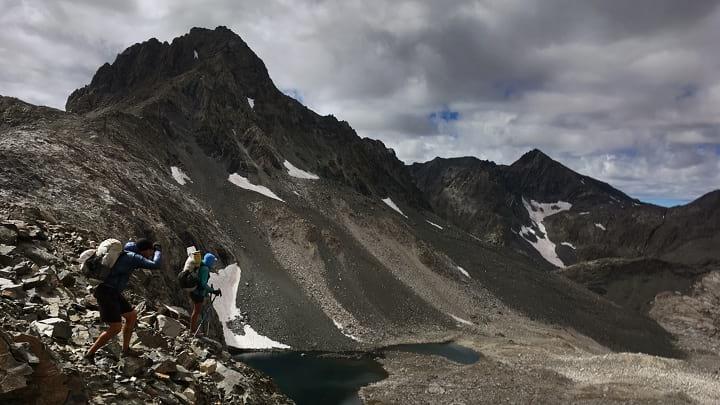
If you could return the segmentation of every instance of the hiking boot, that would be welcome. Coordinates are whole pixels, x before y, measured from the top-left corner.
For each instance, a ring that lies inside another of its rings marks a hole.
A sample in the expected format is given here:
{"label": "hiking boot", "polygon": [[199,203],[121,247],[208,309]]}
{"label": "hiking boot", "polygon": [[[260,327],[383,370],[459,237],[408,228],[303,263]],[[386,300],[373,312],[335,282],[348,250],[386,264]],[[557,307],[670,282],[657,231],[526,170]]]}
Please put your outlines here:
{"label": "hiking boot", "polygon": [[142,352],[136,350],[131,348],[129,348],[122,351],[122,357],[140,357],[142,354]]}
{"label": "hiking boot", "polygon": [[88,350],[83,356],[83,360],[88,363],[91,364],[95,364],[95,353],[90,353]]}

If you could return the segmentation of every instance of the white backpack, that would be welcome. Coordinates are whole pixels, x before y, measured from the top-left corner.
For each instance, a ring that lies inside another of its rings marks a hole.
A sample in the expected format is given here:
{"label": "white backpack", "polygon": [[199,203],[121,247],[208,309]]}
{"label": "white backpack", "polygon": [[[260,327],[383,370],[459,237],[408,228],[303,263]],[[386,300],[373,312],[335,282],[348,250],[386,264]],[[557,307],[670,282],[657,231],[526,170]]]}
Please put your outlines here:
{"label": "white backpack", "polygon": [[81,263],[81,272],[88,277],[103,281],[110,275],[113,267],[119,258],[124,252],[122,243],[116,239],[106,239],[100,243],[97,249],[90,249],[83,252],[80,256],[79,260]]}

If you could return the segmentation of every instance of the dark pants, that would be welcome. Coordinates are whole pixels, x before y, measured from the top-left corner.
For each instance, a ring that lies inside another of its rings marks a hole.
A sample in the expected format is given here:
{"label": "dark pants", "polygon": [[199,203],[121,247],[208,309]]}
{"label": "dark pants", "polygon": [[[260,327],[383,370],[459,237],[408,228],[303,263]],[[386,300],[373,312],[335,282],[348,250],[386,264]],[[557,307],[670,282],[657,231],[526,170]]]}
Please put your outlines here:
{"label": "dark pants", "polygon": [[133,307],[117,289],[101,284],[94,290],[94,296],[97,300],[100,310],[101,320],[108,323],[112,323],[121,322],[121,315],[132,311]]}

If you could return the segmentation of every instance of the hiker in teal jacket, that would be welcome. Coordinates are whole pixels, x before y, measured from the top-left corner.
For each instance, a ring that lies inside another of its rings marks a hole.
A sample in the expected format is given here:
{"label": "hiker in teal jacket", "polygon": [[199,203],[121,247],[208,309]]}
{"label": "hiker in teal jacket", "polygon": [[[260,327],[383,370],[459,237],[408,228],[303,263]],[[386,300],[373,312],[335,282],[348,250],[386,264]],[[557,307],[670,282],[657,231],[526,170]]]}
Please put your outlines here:
{"label": "hiker in teal jacket", "polygon": [[198,319],[202,310],[202,307],[206,297],[211,293],[218,295],[221,291],[219,289],[213,290],[208,284],[210,271],[213,267],[217,260],[217,258],[211,253],[206,253],[203,258],[202,263],[198,270],[198,285],[194,290],[190,292],[190,297],[193,302],[193,309],[191,317],[191,332],[195,331],[198,325]]}

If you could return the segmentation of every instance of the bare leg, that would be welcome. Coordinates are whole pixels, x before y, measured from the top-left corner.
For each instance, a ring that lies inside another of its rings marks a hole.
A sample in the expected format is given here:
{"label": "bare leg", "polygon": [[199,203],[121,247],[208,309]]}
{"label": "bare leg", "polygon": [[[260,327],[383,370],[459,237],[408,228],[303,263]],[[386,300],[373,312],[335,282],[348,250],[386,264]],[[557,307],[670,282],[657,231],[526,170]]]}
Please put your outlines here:
{"label": "bare leg", "polygon": [[132,311],[121,315],[126,321],[122,329],[123,335],[123,351],[128,351],[131,338],[137,318],[137,313],[134,309]]}
{"label": "bare leg", "polygon": [[105,331],[101,333],[91,348],[89,349],[88,354],[93,355],[97,352],[97,350],[103,346],[108,343],[108,341],[118,334],[122,328],[122,322],[116,322],[114,323],[110,323],[110,327]]}
{"label": "bare leg", "polygon": [[195,333],[195,331],[198,325],[198,319],[202,310],[202,303],[193,303],[193,310],[191,316],[191,326],[190,331],[191,333]]}

